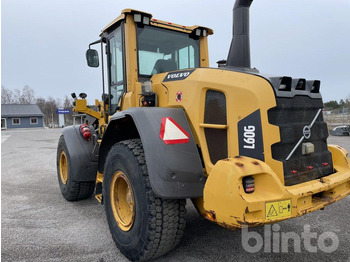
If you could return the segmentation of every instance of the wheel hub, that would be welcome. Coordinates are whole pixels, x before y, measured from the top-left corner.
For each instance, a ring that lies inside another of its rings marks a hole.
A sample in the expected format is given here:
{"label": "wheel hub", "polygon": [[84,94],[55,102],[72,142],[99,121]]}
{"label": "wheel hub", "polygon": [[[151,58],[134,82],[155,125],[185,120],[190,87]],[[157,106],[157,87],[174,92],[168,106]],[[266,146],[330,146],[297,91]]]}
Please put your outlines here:
{"label": "wheel hub", "polygon": [[67,184],[68,178],[68,164],[66,155],[64,151],[61,151],[59,161],[60,177],[63,184]]}
{"label": "wheel hub", "polygon": [[117,171],[112,177],[110,194],[111,198],[111,206],[113,213],[115,219],[120,229],[124,231],[129,231],[133,224],[135,216],[134,194],[132,188],[128,179],[126,175],[121,171]]}

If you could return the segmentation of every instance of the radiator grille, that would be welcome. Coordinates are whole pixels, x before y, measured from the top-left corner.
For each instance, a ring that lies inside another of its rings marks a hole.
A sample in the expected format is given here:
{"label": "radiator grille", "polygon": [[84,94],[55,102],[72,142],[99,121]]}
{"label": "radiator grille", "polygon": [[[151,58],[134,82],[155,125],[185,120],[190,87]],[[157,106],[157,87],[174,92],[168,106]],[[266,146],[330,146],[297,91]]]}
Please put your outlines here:
{"label": "radiator grille", "polygon": [[318,116],[316,121],[311,130],[311,138],[302,142],[311,142],[315,148],[315,152],[309,155],[302,155],[302,148],[301,144],[287,162],[286,159],[303,135],[303,128],[311,123],[315,117],[319,109],[323,107],[322,99],[313,99],[307,96],[296,96],[292,98],[276,97],[277,106],[268,112],[269,120],[271,124],[279,126],[280,132],[281,142],[272,145],[272,157],[276,160],[283,162],[284,170],[285,185],[290,186],[322,177],[333,173],[333,166],[331,154],[328,150],[327,145],[328,130],[325,122],[324,122],[322,113]]}

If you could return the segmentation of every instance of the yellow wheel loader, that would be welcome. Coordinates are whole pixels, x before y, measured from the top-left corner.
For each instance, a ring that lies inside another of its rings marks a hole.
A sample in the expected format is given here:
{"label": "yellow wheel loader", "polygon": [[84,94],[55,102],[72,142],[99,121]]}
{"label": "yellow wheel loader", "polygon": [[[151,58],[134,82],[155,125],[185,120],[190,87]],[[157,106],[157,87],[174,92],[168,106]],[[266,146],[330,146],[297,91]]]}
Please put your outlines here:
{"label": "yellow wheel loader", "polygon": [[[84,125],[66,127],[59,141],[57,155],[57,169],[60,188],[64,197],[70,202],[86,198],[94,193],[97,200],[104,205],[112,237],[120,251],[129,259],[135,261],[145,261],[165,254],[179,243],[185,228],[186,199],[191,199],[201,216],[226,228],[239,228],[277,222],[310,213],[342,199],[350,194],[350,162],[348,153],[341,146],[327,145],[328,130],[322,114],[323,104],[318,80],[265,75],[250,65],[249,31],[249,10],[252,0],[236,0],[234,7],[234,33],[227,60],[220,61],[218,68],[209,68],[207,37],[213,34],[213,29],[201,26],[185,26],[155,19],[148,13],[130,9],[126,9],[101,32],[100,39],[90,44],[86,56],[89,67],[102,66],[103,99],[96,100],[94,106],[87,106],[86,94],[82,93],[78,97],[73,93],[75,112],[87,115]],[[90,46],[100,44],[100,54]]]}

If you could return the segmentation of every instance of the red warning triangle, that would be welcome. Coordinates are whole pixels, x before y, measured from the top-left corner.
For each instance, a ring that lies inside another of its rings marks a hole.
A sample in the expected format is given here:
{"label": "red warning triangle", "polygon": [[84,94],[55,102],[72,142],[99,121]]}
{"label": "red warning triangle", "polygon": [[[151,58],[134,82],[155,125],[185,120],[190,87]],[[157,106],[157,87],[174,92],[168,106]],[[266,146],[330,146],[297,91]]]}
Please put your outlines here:
{"label": "red warning triangle", "polygon": [[164,142],[166,144],[175,144],[188,143],[190,135],[176,122],[170,117],[163,117],[162,119],[160,133],[160,137]]}

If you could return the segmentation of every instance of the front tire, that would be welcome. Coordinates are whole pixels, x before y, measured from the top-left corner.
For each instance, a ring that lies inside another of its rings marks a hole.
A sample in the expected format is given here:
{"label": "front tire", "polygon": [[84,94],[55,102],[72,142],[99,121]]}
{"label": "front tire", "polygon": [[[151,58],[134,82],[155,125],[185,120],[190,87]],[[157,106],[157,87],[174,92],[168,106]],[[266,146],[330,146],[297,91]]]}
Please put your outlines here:
{"label": "front tire", "polygon": [[65,141],[63,134],[59,140],[58,144],[57,153],[57,170],[58,180],[61,192],[64,198],[68,201],[76,201],[80,200],[85,199],[91,196],[94,191],[95,185],[95,181],[79,182],[74,180],[72,176],[71,167],[71,161],[70,157]]}
{"label": "front tire", "polygon": [[133,261],[143,261],[158,257],[166,253],[175,247],[179,243],[184,231],[185,225],[185,221],[184,217],[186,212],[185,205],[187,200],[168,200],[156,197],[150,185],[144,153],[142,144],[140,139],[134,139],[121,142],[113,146],[110,151],[107,158],[104,172],[103,191],[106,214],[109,226],[113,239],[120,250],[127,258]]}

